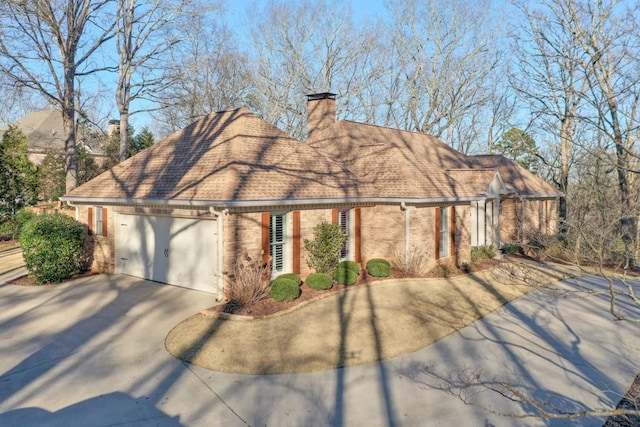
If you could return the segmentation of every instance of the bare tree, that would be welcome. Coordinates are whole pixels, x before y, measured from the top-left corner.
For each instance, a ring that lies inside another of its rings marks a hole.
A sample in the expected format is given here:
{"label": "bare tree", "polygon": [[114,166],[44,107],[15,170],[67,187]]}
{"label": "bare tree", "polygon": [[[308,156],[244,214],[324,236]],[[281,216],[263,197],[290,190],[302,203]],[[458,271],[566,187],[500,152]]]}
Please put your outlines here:
{"label": "bare tree", "polygon": [[153,100],[157,94],[169,84],[170,80],[165,72],[169,53],[178,43],[179,32],[172,28],[177,19],[193,1],[187,0],[117,0],[116,29],[116,42],[118,57],[118,77],[116,89],[116,102],[120,117],[120,161],[125,160],[129,154],[128,128],[130,115],[134,113],[131,109],[131,102],[143,99]]}
{"label": "bare tree", "polygon": [[105,23],[100,15],[110,0],[73,0],[61,1],[29,0],[3,2],[0,8],[0,71],[19,87],[24,87],[40,92],[47,100],[61,109],[65,135],[65,148],[66,192],[70,191],[77,186],[77,165],[75,123],[76,101],[76,77],[97,71],[89,60],[98,48],[113,36],[113,23],[106,19]]}
{"label": "bare tree", "polygon": [[208,113],[239,107],[248,103],[250,83],[249,58],[239,47],[232,32],[216,18],[221,12],[217,7],[211,6],[206,13],[191,14],[185,17],[182,24],[180,48],[172,52],[171,65],[169,72],[172,84],[161,92],[160,103],[162,107],[154,116],[162,123],[162,132],[167,133],[177,130]]}
{"label": "bare tree", "polygon": [[[557,141],[555,145],[559,147],[559,177],[557,181],[557,187],[567,195],[571,161],[580,104],[584,98],[587,88],[587,79],[581,67],[585,54],[576,41],[574,30],[576,25],[575,16],[568,12],[568,4],[573,1],[543,1],[533,6],[528,2],[523,1],[515,4],[525,18],[512,34],[514,57],[518,58],[510,75],[510,82],[523,101],[527,104],[535,121],[539,121],[538,126],[551,134]],[[563,199],[560,205],[560,218],[564,220],[567,216],[566,204]]]}
{"label": "bare tree", "polygon": [[338,105],[340,115],[347,113],[357,115],[359,108],[356,103],[366,98],[364,94],[373,78],[379,76],[372,68],[376,54],[374,34],[367,29],[357,30],[353,22],[351,10],[340,1],[305,1],[294,4],[280,1],[267,4],[265,9],[256,13],[253,37],[256,54],[255,77],[256,96],[255,107],[270,122],[299,138],[305,135],[306,109],[304,94],[335,91],[350,96]]}
{"label": "bare tree", "polygon": [[573,30],[580,48],[584,51],[585,57],[581,64],[587,76],[589,92],[586,98],[595,113],[590,122],[610,140],[616,156],[615,167],[618,182],[620,201],[623,217],[627,218],[633,214],[634,194],[632,174],[637,173],[633,159],[637,157],[635,146],[638,136],[638,110],[640,98],[640,79],[638,72],[640,61],[636,53],[640,45],[640,5],[635,2],[620,2],[616,0],[591,2],[574,1],[567,1],[565,7],[574,24]]}
{"label": "bare tree", "polygon": [[[472,123],[472,116],[491,100],[490,76],[496,70],[500,54],[494,42],[496,34],[490,34],[487,29],[496,27],[489,24],[489,4],[485,2],[456,1],[448,2],[423,2],[412,0],[400,2],[390,2],[388,7],[393,16],[393,53],[394,73],[385,92],[393,97],[388,101],[390,125],[405,129],[431,134],[452,145],[456,139],[455,130],[463,127],[458,125],[465,122]],[[469,144],[457,141],[464,146]]]}

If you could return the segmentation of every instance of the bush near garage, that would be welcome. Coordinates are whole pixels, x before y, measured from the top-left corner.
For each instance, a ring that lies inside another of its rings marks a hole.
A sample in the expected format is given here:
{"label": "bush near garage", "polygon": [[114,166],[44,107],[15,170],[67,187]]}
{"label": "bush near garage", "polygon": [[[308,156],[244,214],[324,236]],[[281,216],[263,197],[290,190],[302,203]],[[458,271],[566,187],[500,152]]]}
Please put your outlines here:
{"label": "bush near garage", "polygon": [[24,225],[20,234],[20,243],[28,274],[35,278],[36,285],[52,282],[59,282],[80,273],[85,269],[86,257],[84,252],[85,244],[85,231],[83,225],[74,219],[66,215],[57,213],[37,215]]}
{"label": "bush near garage", "polygon": [[271,298],[277,302],[292,301],[299,297],[300,293],[300,281],[290,277],[278,277],[271,282],[271,290],[270,294]]}
{"label": "bush near garage", "polygon": [[315,290],[325,290],[329,289],[333,286],[333,282],[331,277],[324,273],[312,273],[307,276],[306,281],[307,286]]}
{"label": "bush near garage", "polygon": [[269,295],[270,289],[269,275],[270,273],[270,266],[264,262],[261,258],[253,259],[247,255],[245,255],[237,260],[229,271],[225,273],[227,282],[230,285],[225,287],[225,297],[229,300],[228,305],[231,307],[243,307],[248,306],[257,302]]}
{"label": "bush near garage", "polygon": [[391,272],[391,268],[390,264],[387,260],[381,259],[372,259],[367,262],[366,267],[368,274],[375,277],[386,277],[390,276]]}

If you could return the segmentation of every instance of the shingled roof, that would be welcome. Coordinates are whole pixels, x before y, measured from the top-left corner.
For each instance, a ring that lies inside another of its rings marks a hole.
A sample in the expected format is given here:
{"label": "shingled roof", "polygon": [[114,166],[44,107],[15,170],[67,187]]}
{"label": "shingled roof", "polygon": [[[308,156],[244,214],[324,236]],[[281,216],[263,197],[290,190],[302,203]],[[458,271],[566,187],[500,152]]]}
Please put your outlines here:
{"label": "shingled roof", "polygon": [[531,172],[512,161],[501,155],[476,155],[467,157],[468,167],[476,169],[493,169],[499,171],[503,179],[508,192],[511,193],[517,193],[522,197],[545,197],[550,198],[561,197],[562,193],[553,186]]}
{"label": "shingled roof", "polygon": [[286,200],[297,199],[314,200],[326,198],[346,198],[354,196],[355,183],[348,172],[337,163],[317,155],[311,148],[291,137],[244,108],[236,110],[210,114],[111,169],[69,193],[65,199],[86,198],[159,201],[163,200],[216,202]]}
{"label": "shingled roof", "polygon": [[[28,151],[31,153],[41,153],[45,154],[50,152],[61,151],[64,149],[65,139],[65,135],[62,118],[60,110],[50,108],[41,110],[34,111],[17,120],[13,125],[17,126],[27,138]],[[83,138],[81,130],[77,136],[78,143],[85,147],[91,154],[100,155],[104,154],[103,141],[95,141],[91,138]],[[0,139],[8,127],[8,126],[0,130]]]}
{"label": "shingled roof", "polygon": [[190,204],[208,204],[218,206],[280,204],[286,202],[306,204],[345,202],[393,202],[404,201],[415,204],[469,201],[486,197],[491,185],[502,191],[525,191],[527,195],[556,196],[560,194],[539,178],[500,156],[465,156],[432,136],[349,121],[340,121],[317,131],[303,144],[244,108],[236,110],[210,114],[72,191],[63,198],[70,201],[104,203],[127,202]]}

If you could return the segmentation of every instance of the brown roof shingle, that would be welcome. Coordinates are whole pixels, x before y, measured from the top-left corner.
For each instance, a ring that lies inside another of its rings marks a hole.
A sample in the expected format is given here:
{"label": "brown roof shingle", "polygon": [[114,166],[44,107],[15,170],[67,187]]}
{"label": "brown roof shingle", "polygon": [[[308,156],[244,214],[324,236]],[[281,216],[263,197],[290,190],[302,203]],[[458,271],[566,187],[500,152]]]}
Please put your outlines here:
{"label": "brown roof shingle", "polygon": [[189,201],[270,200],[345,197],[351,195],[353,184],[345,170],[339,165],[324,158],[317,158],[310,148],[284,133],[244,108],[231,111],[210,114],[72,191],[67,195],[73,197],[121,198],[128,199],[168,199]]}
{"label": "brown roof shingle", "polygon": [[498,170],[509,191],[523,191],[528,195],[560,195],[558,191],[544,181],[501,156],[465,156],[432,136],[343,120],[317,132],[303,144],[244,108],[236,110],[210,114],[72,191],[64,198],[68,200],[87,199],[100,199],[196,201],[230,203],[270,202],[303,200],[321,203],[325,200],[404,199],[418,203],[433,201],[484,197]]}
{"label": "brown roof shingle", "polygon": [[561,197],[562,193],[553,186],[531,172],[512,161],[501,155],[476,155],[474,156],[468,156],[468,165],[472,168],[495,169],[499,171],[502,177],[508,192],[516,192],[522,196],[553,197]]}

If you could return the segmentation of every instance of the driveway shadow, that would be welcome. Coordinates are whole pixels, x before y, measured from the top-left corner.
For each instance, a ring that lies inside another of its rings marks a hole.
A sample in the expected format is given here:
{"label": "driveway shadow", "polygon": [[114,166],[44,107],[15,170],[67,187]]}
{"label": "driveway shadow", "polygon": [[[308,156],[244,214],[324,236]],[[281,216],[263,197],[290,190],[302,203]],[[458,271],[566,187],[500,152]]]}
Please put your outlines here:
{"label": "driveway shadow", "polygon": [[157,409],[154,402],[147,397],[136,398],[128,394],[119,392],[115,392],[99,396],[82,401],[53,412],[37,407],[30,407],[11,410],[0,414],[0,425],[9,426],[16,425],[104,425],[105,420],[109,420],[109,425],[151,425],[171,427],[178,427],[183,426],[179,416],[172,417]]}

